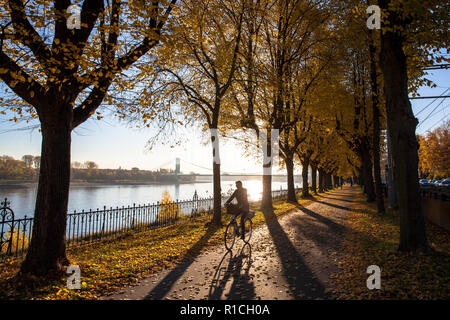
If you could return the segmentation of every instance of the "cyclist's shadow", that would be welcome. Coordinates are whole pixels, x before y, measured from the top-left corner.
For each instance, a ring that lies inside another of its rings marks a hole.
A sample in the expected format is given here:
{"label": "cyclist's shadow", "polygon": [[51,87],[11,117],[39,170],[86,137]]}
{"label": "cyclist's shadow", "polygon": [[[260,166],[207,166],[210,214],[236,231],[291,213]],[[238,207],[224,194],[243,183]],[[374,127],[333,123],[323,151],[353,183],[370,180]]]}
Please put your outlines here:
{"label": "cyclist's shadow", "polygon": [[249,243],[245,243],[239,252],[233,256],[233,252],[230,250],[225,253],[217,267],[210,286],[208,296],[208,300],[219,300],[225,292],[226,296],[226,299],[236,300],[243,299],[255,299],[255,287],[253,281],[250,280],[249,272],[252,263],[251,256],[251,246]]}

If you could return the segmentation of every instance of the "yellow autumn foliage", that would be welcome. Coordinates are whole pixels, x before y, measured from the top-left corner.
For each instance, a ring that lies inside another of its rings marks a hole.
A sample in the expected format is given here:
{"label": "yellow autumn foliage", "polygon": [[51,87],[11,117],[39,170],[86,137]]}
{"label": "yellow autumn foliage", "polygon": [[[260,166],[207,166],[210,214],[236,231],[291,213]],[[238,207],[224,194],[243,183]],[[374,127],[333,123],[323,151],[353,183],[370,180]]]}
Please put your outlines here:
{"label": "yellow autumn foliage", "polygon": [[169,192],[165,190],[162,195],[162,198],[160,202],[159,201],[160,206],[160,210],[157,219],[158,223],[166,223],[174,221],[179,219],[180,217],[180,206],[175,202],[172,199]]}
{"label": "yellow autumn foliage", "polygon": [[[11,252],[15,252],[19,250],[24,249],[28,247],[28,237],[22,232],[16,228],[15,228],[11,235],[11,231],[8,231],[6,235],[6,239],[11,239]],[[7,253],[9,245],[10,244],[6,244],[1,247],[1,251],[0,253]]]}

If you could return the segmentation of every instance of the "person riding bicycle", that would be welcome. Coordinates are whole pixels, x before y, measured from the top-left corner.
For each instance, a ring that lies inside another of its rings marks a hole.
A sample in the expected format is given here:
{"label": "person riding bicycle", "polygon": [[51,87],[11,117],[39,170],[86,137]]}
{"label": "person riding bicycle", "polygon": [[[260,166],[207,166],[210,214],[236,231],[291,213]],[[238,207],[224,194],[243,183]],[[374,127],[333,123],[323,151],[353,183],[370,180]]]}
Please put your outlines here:
{"label": "person riding bicycle", "polygon": [[[241,234],[241,238],[244,239],[245,221],[246,216],[249,212],[249,206],[247,194],[247,189],[243,188],[241,181],[236,181],[236,189],[229,199],[226,201],[225,205],[229,211],[229,213],[233,214],[237,216],[241,215],[240,226]],[[231,202],[235,197],[238,203],[237,205],[232,205]]]}

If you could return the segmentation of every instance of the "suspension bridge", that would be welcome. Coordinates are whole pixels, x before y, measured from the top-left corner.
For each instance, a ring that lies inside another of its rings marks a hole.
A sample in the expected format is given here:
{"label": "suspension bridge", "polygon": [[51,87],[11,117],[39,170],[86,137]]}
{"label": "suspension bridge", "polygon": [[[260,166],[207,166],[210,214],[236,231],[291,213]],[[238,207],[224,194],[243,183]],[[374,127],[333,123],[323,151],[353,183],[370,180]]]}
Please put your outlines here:
{"label": "suspension bridge", "polygon": [[[154,167],[154,171],[155,170],[161,171],[162,169],[167,170],[166,174],[170,175],[174,175],[178,177],[213,177],[213,169],[190,162],[181,158],[177,157],[177,158],[169,160]],[[263,174],[253,173],[248,173],[225,171],[221,170],[221,176],[234,177],[261,177]],[[286,174],[273,174],[272,177],[286,177]],[[195,173],[200,169],[205,173]],[[183,168],[188,168],[181,171],[181,164],[183,164]]]}

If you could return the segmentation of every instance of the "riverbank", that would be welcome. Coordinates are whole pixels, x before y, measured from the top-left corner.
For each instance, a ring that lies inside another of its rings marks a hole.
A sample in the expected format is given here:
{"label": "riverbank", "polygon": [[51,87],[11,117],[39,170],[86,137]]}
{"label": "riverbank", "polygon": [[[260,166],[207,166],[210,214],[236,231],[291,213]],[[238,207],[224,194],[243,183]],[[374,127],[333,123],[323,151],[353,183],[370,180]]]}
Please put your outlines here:
{"label": "riverbank", "polygon": [[[152,182],[140,181],[125,180],[123,181],[71,181],[69,186],[97,186],[120,185],[174,185],[181,184],[204,183],[210,183],[210,181],[185,181],[173,182],[169,181],[165,182],[158,182],[150,181]],[[23,188],[32,188],[37,187],[38,184],[37,181],[20,181],[8,180],[6,181],[0,181],[0,189]]]}
{"label": "riverbank", "polygon": [[[70,185],[73,186],[87,186],[110,185],[165,185],[199,183],[213,183],[212,175],[210,176],[198,175],[200,176],[195,176],[194,180],[188,181],[147,181],[125,180],[71,180]],[[17,188],[24,188],[37,187],[38,181],[36,180],[0,180],[0,189]],[[221,176],[221,182],[238,181],[236,180],[248,181],[261,180],[263,176],[238,176],[225,175]],[[286,182],[287,176],[273,175],[271,180],[274,182]],[[301,184],[302,179],[300,175],[294,175],[295,181],[297,181],[296,185]]]}

